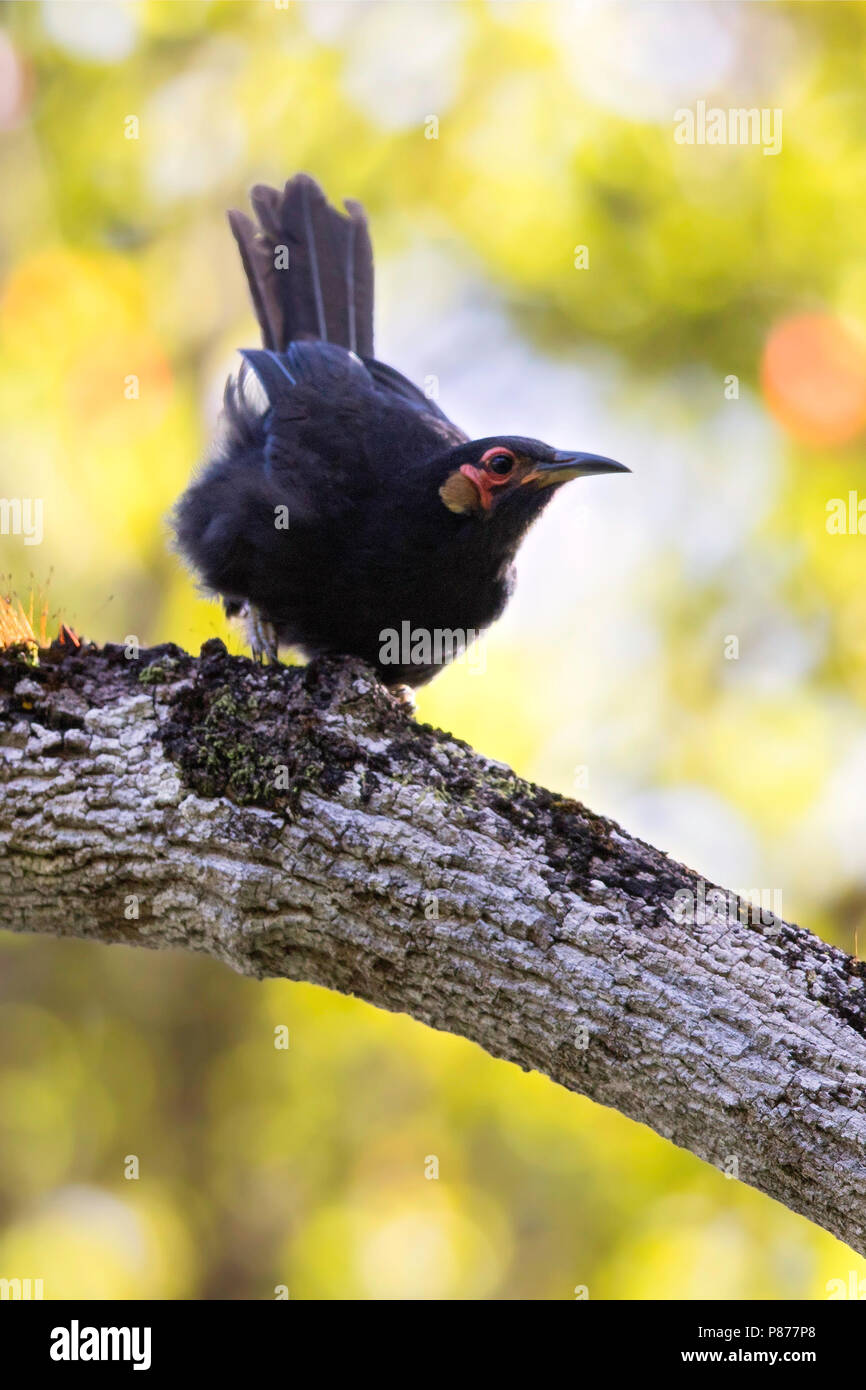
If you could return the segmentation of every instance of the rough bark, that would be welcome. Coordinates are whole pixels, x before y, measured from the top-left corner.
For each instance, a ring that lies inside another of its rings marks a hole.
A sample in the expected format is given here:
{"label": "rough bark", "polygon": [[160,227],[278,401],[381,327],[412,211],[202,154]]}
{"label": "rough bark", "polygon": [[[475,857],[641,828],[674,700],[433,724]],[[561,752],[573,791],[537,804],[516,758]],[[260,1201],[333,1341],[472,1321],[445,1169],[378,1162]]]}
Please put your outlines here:
{"label": "rough bark", "polygon": [[473,1040],[485,1049],[628,1115],[813,1220],[866,1254],[866,993],[863,964],[798,927],[717,901],[696,874],[575,802],[531,785],[446,734],[416,724],[359,663],[319,661],[306,668],[259,668],[215,642],[197,660],[170,646],[129,659],[121,648],[53,648],[31,667],[19,651],[0,655],[0,923],[7,928],[139,945],[201,950],[246,974],[316,982]]}

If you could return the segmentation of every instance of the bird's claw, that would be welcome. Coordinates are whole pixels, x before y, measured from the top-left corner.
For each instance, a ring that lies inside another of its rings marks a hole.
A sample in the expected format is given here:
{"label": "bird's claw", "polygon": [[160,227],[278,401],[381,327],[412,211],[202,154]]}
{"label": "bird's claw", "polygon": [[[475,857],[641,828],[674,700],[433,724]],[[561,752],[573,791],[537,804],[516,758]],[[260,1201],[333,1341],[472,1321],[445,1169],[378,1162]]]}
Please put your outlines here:
{"label": "bird's claw", "polygon": [[278,639],[275,627],[252,605],[248,605],[245,612],[247,639],[251,648],[253,660],[263,664],[267,660],[270,665],[278,665]]}
{"label": "bird's claw", "polygon": [[408,685],[404,684],[389,686],[389,692],[408,714],[414,715],[417,709],[414,689]]}

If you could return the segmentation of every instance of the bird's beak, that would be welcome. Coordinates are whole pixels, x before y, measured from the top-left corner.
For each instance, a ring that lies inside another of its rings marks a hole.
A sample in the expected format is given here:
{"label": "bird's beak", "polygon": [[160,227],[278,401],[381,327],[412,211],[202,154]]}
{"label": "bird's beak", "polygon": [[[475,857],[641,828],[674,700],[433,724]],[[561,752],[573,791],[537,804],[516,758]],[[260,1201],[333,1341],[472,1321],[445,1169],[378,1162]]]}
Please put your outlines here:
{"label": "bird's beak", "polygon": [[588,453],[573,453],[558,451],[552,460],[537,463],[529,474],[523,479],[524,483],[535,481],[540,488],[568,481],[574,478],[609,473],[631,473],[630,469],[624,465],[606,457]]}

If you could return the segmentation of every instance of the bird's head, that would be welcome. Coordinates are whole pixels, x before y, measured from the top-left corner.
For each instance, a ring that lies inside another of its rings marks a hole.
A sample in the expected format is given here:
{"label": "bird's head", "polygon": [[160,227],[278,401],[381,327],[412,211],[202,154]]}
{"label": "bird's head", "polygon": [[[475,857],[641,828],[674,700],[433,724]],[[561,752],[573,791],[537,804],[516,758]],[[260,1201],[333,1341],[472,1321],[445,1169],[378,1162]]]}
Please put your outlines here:
{"label": "bird's head", "polygon": [[517,531],[524,529],[549,500],[554,490],[574,478],[597,474],[631,472],[626,466],[608,458],[590,453],[559,451],[535,439],[503,436],[472,441],[454,448],[443,462],[444,480],[439,488],[439,496],[450,512],[485,522],[496,520]]}

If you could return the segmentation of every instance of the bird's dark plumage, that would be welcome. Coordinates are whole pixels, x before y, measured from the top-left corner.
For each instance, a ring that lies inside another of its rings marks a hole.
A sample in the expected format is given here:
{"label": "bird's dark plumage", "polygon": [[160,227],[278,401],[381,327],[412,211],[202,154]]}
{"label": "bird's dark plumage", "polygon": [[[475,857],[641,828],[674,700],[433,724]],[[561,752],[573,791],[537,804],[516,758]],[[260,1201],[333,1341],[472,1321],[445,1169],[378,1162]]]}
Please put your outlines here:
{"label": "bird's dark plumage", "polygon": [[258,228],[243,212],[229,212],[229,223],[237,240],[265,347],[282,352],[293,340],[312,338],[334,342],[363,356],[373,356],[373,256],[366,220],[360,205],[347,200],[345,217],[329,206],[317,183],[304,173],[287,182],[283,193],[262,184],[252,189],[251,202],[259,222]]}
{"label": "bird's dark plumage", "polygon": [[[347,203],[347,216],[330,207],[313,179],[299,174],[280,192],[259,185],[251,196],[259,227],[237,211],[228,215],[241,252],[265,347],[243,351],[244,366],[226,388],[222,439],[216,452],[177,504],[174,521],[179,548],[211,591],[223,596],[228,612],[249,611],[255,633],[269,631],[272,656],[278,642],[316,654],[351,654],[367,660],[388,684],[420,685],[501,614],[512,588],[512,559],[526,530],[561,483],[582,473],[628,470],[596,455],[560,453],[537,440],[503,436],[471,441],[410,381],[373,357],[373,262],[365,216],[357,203]],[[258,399],[249,378],[253,372],[267,400]]]}

